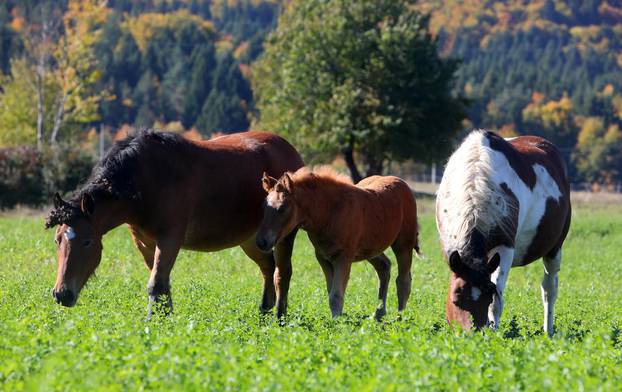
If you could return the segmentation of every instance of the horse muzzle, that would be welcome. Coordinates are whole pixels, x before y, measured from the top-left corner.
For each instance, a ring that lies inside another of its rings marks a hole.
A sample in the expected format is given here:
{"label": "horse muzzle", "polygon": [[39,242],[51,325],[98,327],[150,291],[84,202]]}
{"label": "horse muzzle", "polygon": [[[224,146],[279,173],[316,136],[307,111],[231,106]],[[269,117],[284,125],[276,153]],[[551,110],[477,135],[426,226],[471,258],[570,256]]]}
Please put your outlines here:
{"label": "horse muzzle", "polygon": [[268,252],[273,248],[275,244],[275,240],[273,238],[272,240],[265,237],[257,237],[256,240],[256,244],[259,249],[264,252]]}
{"label": "horse muzzle", "polygon": [[278,233],[272,230],[267,230],[265,231],[261,231],[257,234],[256,239],[256,244],[259,249],[263,252],[267,253],[271,251],[278,241],[279,237]]}
{"label": "horse muzzle", "polygon": [[62,305],[67,307],[71,307],[75,305],[77,297],[72,291],[67,289],[63,289],[58,291],[52,289],[52,294],[56,302]]}

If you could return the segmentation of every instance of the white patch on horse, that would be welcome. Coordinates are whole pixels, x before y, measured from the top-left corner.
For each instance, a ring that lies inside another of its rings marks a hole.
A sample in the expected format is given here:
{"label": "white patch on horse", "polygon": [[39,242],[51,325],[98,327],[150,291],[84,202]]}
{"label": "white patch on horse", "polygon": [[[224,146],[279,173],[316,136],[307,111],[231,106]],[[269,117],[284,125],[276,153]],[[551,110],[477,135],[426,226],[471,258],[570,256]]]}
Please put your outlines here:
{"label": "white patch on horse", "polygon": [[562,196],[561,192],[558,185],[547,170],[541,164],[535,164],[532,166],[536,176],[536,182],[534,188],[530,189],[520,178],[512,168],[507,159],[501,152],[494,151],[495,172],[493,181],[498,184],[505,183],[518,200],[519,208],[517,227],[514,246],[515,250],[514,255],[513,265],[522,265],[526,254],[537,232],[538,227],[546,211],[546,205],[548,200],[552,198],[558,202]]}
{"label": "white patch on horse", "polygon": [[472,287],[471,288],[471,297],[473,301],[477,301],[481,295],[481,290],[478,288],[474,286]]}
{"label": "white patch on horse", "polygon": [[243,143],[246,147],[250,149],[255,149],[265,144],[255,139],[250,138],[246,138]]}
{"label": "white patch on horse", "polygon": [[66,240],[71,240],[76,237],[76,234],[73,228],[69,226],[68,226],[64,233]]}
{"label": "white patch on horse", "polygon": [[495,153],[490,147],[484,131],[476,131],[471,133],[449,159],[438,192],[436,207],[437,213],[437,225],[445,252],[463,249],[468,239],[468,233],[476,227],[485,237],[493,228],[498,227],[509,236],[513,228],[507,224],[509,220],[501,218],[507,217],[517,206],[510,203],[500,185],[495,179],[498,168]]}

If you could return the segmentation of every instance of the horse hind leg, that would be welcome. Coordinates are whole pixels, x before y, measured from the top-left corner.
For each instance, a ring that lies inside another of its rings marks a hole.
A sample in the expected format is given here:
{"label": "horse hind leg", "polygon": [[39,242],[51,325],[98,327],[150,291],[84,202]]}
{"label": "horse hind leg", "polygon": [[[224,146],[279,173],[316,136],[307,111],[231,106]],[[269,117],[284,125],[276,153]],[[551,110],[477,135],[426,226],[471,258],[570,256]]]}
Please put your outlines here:
{"label": "horse hind leg", "polygon": [[405,308],[410,295],[412,283],[411,267],[414,244],[410,243],[406,244],[395,243],[391,246],[396,257],[398,269],[398,275],[396,278],[397,293],[398,301],[398,311],[402,312]]}
{"label": "horse hind leg", "polygon": [[255,242],[255,236],[253,236],[240,245],[245,254],[257,264],[262,274],[263,280],[263,287],[261,303],[259,309],[262,314],[270,313],[276,302],[276,293],[273,279],[275,268],[274,252],[265,253],[258,249]]}
{"label": "horse hind leg", "polygon": [[544,310],[544,318],[543,329],[550,336],[552,336],[554,332],[554,308],[558,292],[558,273],[560,269],[562,252],[560,248],[557,252],[552,255],[548,255],[543,258],[544,269],[544,273],[541,285],[542,298]]}
{"label": "horse hind leg", "polygon": [[151,271],[153,267],[156,244],[155,241],[148,238],[141,234],[136,228],[130,227],[130,232],[134,243],[136,247],[139,251],[143,257],[146,267]]}
{"label": "horse hind leg", "polygon": [[391,264],[389,258],[383,254],[378,255],[378,256],[368,259],[376,271],[379,281],[378,298],[379,302],[375,312],[375,317],[379,322],[386,314],[386,303],[390,274]]}

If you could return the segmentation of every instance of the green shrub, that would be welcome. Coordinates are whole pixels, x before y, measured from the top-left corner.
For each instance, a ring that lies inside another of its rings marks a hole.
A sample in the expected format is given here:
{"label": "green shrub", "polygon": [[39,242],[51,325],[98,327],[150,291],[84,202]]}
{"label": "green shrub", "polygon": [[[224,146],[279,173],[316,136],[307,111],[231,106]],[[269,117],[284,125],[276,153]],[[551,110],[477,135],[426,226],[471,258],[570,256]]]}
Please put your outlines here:
{"label": "green shrub", "polygon": [[55,192],[63,194],[75,190],[79,184],[87,178],[94,163],[93,157],[77,148],[63,148],[49,149],[41,152],[32,147],[23,146],[23,147],[0,149],[0,209],[12,208],[17,205],[25,205],[35,207],[47,204]]}

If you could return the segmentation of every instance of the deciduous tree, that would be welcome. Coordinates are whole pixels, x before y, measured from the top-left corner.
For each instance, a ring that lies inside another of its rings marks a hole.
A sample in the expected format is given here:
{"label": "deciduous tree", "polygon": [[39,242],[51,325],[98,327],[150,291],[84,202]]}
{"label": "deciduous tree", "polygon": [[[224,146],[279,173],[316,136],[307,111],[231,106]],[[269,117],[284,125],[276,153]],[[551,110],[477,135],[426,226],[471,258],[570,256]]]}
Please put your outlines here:
{"label": "deciduous tree", "polygon": [[437,41],[428,33],[428,18],[415,11],[409,0],[338,0],[329,2],[320,0],[294,0],[281,17],[278,28],[268,39],[265,53],[253,69],[261,127],[286,134],[308,157],[323,159],[342,153],[355,180],[362,178],[360,159],[364,168],[364,175],[381,174],[389,161],[399,161],[411,158],[423,162],[437,161],[451,150],[453,137],[460,128],[464,115],[464,99],[452,97],[452,80],[458,62],[438,57]]}

